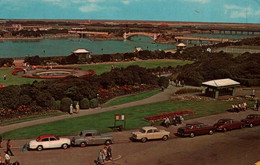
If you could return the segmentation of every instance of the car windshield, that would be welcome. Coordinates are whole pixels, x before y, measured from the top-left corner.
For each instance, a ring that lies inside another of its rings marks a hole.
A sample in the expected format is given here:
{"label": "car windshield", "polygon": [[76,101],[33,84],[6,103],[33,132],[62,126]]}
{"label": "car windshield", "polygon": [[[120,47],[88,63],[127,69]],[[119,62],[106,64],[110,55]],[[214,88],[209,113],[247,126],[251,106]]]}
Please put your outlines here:
{"label": "car windshield", "polygon": [[39,137],[36,139],[37,143],[40,139],[40,137]]}
{"label": "car windshield", "polygon": [[56,140],[59,140],[60,138],[56,136],[56,138],[55,136]]}
{"label": "car windshield", "polygon": [[147,132],[143,129],[138,130],[142,133],[143,133]]}
{"label": "car windshield", "polygon": [[82,136],[83,134],[81,131],[79,135]]}
{"label": "car windshield", "polygon": [[225,123],[225,121],[223,120],[219,120],[218,123]]}
{"label": "car windshield", "polygon": [[253,115],[249,115],[248,114],[247,119],[253,119],[255,117]]}
{"label": "car windshield", "polygon": [[187,123],[186,128],[191,129],[193,129],[194,126],[192,124],[188,124]]}

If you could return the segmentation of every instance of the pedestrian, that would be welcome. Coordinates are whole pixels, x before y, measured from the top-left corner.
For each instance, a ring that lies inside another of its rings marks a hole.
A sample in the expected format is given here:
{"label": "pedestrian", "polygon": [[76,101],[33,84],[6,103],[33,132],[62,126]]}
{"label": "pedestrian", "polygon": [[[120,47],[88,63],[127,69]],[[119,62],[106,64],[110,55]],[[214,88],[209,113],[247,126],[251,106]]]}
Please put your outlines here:
{"label": "pedestrian", "polygon": [[167,116],[164,120],[165,127],[168,128],[170,124],[170,121],[168,117]]}
{"label": "pedestrian", "polygon": [[76,108],[76,113],[79,113],[80,109],[79,103],[77,101]]}
{"label": "pedestrian", "polygon": [[257,112],[259,108],[259,104],[258,100],[255,100],[255,109]]}
{"label": "pedestrian", "polygon": [[97,161],[94,162],[97,164],[104,164],[105,156],[102,148],[99,153]]}
{"label": "pedestrian", "polygon": [[3,138],[4,137],[0,136],[0,148],[2,148],[2,144]]}
{"label": "pedestrian", "polygon": [[105,158],[104,160],[107,160],[107,148],[106,145],[103,149],[103,151]]}
{"label": "pedestrian", "polygon": [[108,160],[112,160],[112,152],[111,145],[109,144],[107,144],[107,158]]}
{"label": "pedestrian", "polygon": [[252,90],[252,95],[251,95],[253,99],[255,96],[255,89]]}
{"label": "pedestrian", "polygon": [[180,88],[181,85],[181,81],[178,81],[178,85]]}
{"label": "pedestrian", "polygon": [[7,165],[11,165],[10,160],[11,162],[10,157],[11,156],[9,156],[7,151],[3,152],[5,153],[4,158],[5,156],[5,164]]}
{"label": "pedestrian", "polygon": [[5,162],[3,162],[3,159],[0,153],[0,165],[1,165]]}
{"label": "pedestrian", "polygon": [[182,125],[184,123],[184,119],[183,116],[180,115],[180,120]]}
{"label": "pedestrian", "polygon": [[7,77],[5,73],[3,76],[4,81],[5,80],[6,80]]}
{"label": "pedestrian", "polygon": [[73,105],[71,103],[70,108],[70,112],[68,113],[73,114]]}
{"label": "pedestrian", "polygon": [[7,144],[7,151],[5,152],[10,153],[11,156],[15,156],[14,155],[11,150],[12,145],[11,144],[11,139],[8,139]]}

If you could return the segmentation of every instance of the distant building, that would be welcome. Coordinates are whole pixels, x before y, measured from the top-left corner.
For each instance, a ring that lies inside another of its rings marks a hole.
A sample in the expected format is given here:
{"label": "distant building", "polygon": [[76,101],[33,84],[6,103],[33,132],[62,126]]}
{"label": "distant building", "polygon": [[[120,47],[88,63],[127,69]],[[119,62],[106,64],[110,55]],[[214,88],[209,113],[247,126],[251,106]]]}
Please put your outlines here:
{"label": "distant building", "polygon": [[134,51],[135,52],[139,52],[144,50],[140,47],[136,47]]}
{"label": "distant building", "polygon": [[178,51],[181,51],[185,49],[186,47],[187,46],[183,43],[180,43],[176,46]]}
{"label": "distant building", "polygon": [[80,57],[81,58],[91,58],[90,52],[91,54],[91,52],[85,49],[79,48],[81,49],[78,49],[72,52],[72,54],[74,54]]}
{"label": "distant building", "polygon": [[202,85],[207,87],[205,91],[205,94],[208,96],[212,97],[217,98],[221,95],[230,95],[234,96],[235,94],[235,87],[240,86],[240,83],[229,78],[225,78],[227,79],[221,79],[213,80],[205,82],[202,83]]}

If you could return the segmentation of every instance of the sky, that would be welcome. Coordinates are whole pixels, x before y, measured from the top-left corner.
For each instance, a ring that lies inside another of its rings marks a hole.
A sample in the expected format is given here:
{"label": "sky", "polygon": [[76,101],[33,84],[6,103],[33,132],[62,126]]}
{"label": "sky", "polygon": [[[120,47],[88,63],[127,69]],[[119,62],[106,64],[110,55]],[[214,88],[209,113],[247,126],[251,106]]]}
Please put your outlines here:
{"label": "sky", "polygon": [[207,22],[219,22],[242,23],[260,23],[260,0],[0,0],[0,18],[5,19],[85,19],[120,20],[144,20],[167,21]]}

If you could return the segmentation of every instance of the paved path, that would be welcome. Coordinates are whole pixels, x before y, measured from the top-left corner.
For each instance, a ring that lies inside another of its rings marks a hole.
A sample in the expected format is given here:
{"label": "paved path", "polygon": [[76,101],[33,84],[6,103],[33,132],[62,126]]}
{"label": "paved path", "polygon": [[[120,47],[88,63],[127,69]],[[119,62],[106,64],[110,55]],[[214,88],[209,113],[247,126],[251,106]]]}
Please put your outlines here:
{"label": "paved path", "polygon": [[152,103],[165,101],[169,100],[169,97],[176,91],[182,88],[180,87],[169,86],[169,87],[162,92],[159,93],[153,96],[146,99],[141,100],[133,102],[123,104],[109,107],[103,108],[98,108],[85,110],[81,110],[79,114],[75,114],[71,115],[67,114],[63,115],[40,119],[24,122],[0,127],[0,134],[20,128],[46,123],[59,120],[65,119],[82,116],[104,112],[111,111],[119,109],[128,107],[141,105],[148,104]]}

